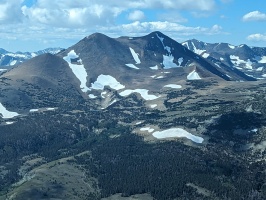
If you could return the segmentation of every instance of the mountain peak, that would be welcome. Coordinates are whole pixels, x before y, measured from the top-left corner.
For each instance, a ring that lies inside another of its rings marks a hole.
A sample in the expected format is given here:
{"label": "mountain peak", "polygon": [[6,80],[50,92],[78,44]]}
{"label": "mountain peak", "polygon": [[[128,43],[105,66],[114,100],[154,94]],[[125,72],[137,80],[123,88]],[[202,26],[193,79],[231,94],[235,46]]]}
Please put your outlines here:
{"label": "mountain peak", "polygon": [[95,33],[94,33],[86,37],[86,39],[99,39],[110,38],[110,37],[102,33],[97,32]]}

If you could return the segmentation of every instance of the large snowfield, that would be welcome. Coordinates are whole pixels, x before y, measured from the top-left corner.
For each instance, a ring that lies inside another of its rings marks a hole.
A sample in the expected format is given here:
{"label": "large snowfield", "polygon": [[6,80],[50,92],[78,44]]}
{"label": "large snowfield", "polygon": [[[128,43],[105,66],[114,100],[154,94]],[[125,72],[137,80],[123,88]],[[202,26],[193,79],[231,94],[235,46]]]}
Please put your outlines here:
{"label": "large snowfield", "polygon": [[163,55],[163,61],[164,69],[176,68],[179,66],[172,61],[174,61],[174,57],[172,55],[166,56],[168,55]]}
{"label": "large snowfield", "polygon": [[77,59],[78,57],[74,50],[71,50],[68,54],[67,56],[63,57],[64,60],[68,62],[69,66],[74,74],[80,81],[81,82],[80,87],[82,91],[86,93],[87,91],[91,91],[90,90],[86,85],[87,81],[87,73],[85,69],[84,64],[83,66],[81,59],[80,62],[82,64],[73,64],[71,63],[71,59]]}
{"label": "large snowfield", "polygon": [[169,129],[161,131],[157,131],[152,134],[155,138],[160,139],[171,138],[176,137],[180,138],[181,137],[186,137],[186,138],[191,140],[196,143],[201,143],[205,140],[202,137],[196,136],[190,133],[183,129],[179,128],[173,128]]}
{"label": "large snowfield", "polygon": [[1,104],[3,103],[0,103],[0,114],[2,114],[2,118],[7,118],[5,119],[12,118],[19,115],[18,113],[9,111]]}
{"label": "large snowfield", "polygon": [[113,89],[118,90],[125,88],[125,86],[123,85],[115,79],[115,78],[110,75],[104,75],[102,74],[98,76],[97,80],[93,83],[91,85],[90,89],[101,90],[103,90],[105,86],[108,86]]}

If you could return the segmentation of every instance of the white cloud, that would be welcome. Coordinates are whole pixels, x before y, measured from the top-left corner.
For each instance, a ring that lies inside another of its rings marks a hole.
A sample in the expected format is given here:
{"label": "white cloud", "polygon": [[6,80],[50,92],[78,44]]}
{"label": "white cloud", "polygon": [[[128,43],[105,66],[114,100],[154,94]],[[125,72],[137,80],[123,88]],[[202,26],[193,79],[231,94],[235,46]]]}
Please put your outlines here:
{"label": "white cloud", "polygon": [[57,6],[50,8],[50,6],[39,6],[44,4],[43,1],[40,1],[41,4],[30,7],[23,6],[22,9],[24,16],[28,18],[30,22],[39,23],[49,25],[56,27],[75,27],[73,28],[95,25],[99,24],[102,25],[106,25],[113,21],[117,14],[117,10],[112,10],[112,9],[102,5],[96,4],[91,5],[87,7],[82,7],[78,6],[74,7],[70,7],[62,6],[61,8],[57,8]]}
{"label": "white cloud", "polygon": [[22,17],[22,13],[20,9],[20,5],[22,2],[22,0],[10,0],[6,1],[0,1],[0,24],[11,23],[21,22],[23,15]]}
{"label": "white cloud", "polygon": [[142,22],[137,21],[129,24],[124,24],[115,26],[107,27],[103,27],[99,28],[104,32],[113,33],[118,33],[121,35],[125,34],[128,35],[128,34],[135,35],[141,35],[155,31],[170,32],[175,32],[176,34],[183,35],[187,35],[185,36],[192,35],[202,34],[206,35],[223,34],[224,34],[222,31],[222,27],[217,25],[213,25],[215,26],[209,28],[203,27],[191,27],[182,25],[177,23],[165,21]]}
{"label": "white cloud", "polygon": [[217,25],[213,25],[211,29],[210,29],[212,33],[221,33],[222,29],[222,27],[216,24]]}
{"label": "white cloud", "polygon": [[255,34],[252,34],[247,37],[248,40],[253,41],[266,41],[266,34],[262,35],[264,34],[260,34],[259,33]]}
{"label": "white cloud", "polygon": [[[0,40],[10,40],[12,37],[17,39],[17,41],[30,41],[35,44],[26,44],[38,47],[33,41],[45,42],[46,44],[57,42],[61,45],[60,41],[68,41],[67,45],[73,44],[84,37],[95,32],[102,32],[110,36],[132,35],[144,35],[157,30],[164,32],[171,37],[174,36],[175,38],[193,35],[202,35],[223,34],[221,27],[217,26],[209,27],[198,26],[198,27],[180,25],[179,23],[189,21],[180,15],[181,11],[198,12],[209,13],[216,8],[216,0],[134,0],[136,1],[128,0],[80,0],[76,1],[70,0],[34,0],[32,5],[26,4],[24,0],[0,0]],[[128,24],[116,24],[116,22],[122,23],[126,23],[126,19],[122,17],[128,12],[128,19],[136,22]],[[145,13],[145,9],[154,12],[154,16],[151,17]],[[149,17],[153,21],[147,22],[141,22],[144,19]]]}
{"label": "white cloud", "polygon": [[133,21],[137,21],[141,20],[145,18],[145,14],[141,11],[140,10],[136,10],[134,11],[130,13],[129,12],[128,19]]}
{"label": "white cloud", "polygon": [[243,16],[242,20],[243,18],[243,21],[247,22],[245,21],[266,21],[266,14],[264,13],[262,13],[258,11],[252,11],[254,12],[250,12]]}
{"label": "white cloud", "polygon": [[24,0],[0,0],[0,23],[5,23],[7,24],[17,22],[23,22],[28,25],[29,23],[36,24],[43,24],[58,27],[74,27],[106,25],[114,24],[116,17],[123,12],[126,12],[130,10],[136,10],[129,14],[128,19],[135,21],[144,19],[145,15],[141,9],[160,9],[167,12],[175,10],[205,11],[212,11],[215,7],[215,0],[171,0],[138,0],[134,1],[130,0],[108,0],[110,1],[102,0],[81,0],[77,1],[69,0],[38,0],[32,5],[23,5]]}
{"label": "white cloud", "polygon": [[123,1],[131,7],[138,8],[151,8],[170,9],[190,10],[195,10],[208,11],[213,10],[215,6],[215,1],[213,0],[196,0],[198,1],[192,0],[185,0],[187,1],[181,0],[149,0],[135,1],[133,2],[129,0],[127,0]]}

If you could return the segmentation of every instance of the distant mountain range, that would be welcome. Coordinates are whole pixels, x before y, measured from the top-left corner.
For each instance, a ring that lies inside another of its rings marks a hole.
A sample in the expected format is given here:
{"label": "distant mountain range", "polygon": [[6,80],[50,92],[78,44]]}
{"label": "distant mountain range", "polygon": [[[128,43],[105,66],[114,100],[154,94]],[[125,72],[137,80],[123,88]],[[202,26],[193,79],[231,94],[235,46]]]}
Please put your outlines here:
{"label": "distant mountain range", "polygon": [[0,68],[5,69],[20,63],[24,62],[24,61],[32,58],[42,54],[47,53],[55,54],[61,51],[63,49],[61,48],[49,48],[42,50],[34,52],[15,52],[15,53],[7,51],[4,49],[0,48]]}
{"label": "distant mountain range", "polygon": [[193,39],[182,43],[182,45],[186,47],[190,50],[205,58],[217,66],[221,68],[232,68],[237,69],[243,72],[249,76],[258,79],[262,79],[266,78],[266,47],[250,47],[244,44],[242,45],[236,46],[226,43],[218,43],[210,44],[212,43],[207,43]]}

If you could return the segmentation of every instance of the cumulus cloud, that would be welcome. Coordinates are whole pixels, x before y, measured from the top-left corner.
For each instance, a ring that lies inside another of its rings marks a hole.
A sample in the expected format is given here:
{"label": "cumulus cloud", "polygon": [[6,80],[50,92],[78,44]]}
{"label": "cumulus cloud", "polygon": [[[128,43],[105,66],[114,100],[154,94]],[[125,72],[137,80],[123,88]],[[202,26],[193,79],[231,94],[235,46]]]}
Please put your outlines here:
{"label": "cumulus cloud", "polygon": [[123,33],[127,34],[140,35],[155,31],[170,32],[174,32],[181,35],[187,35],[185,36],[191,35],[202,34],[206,35],[223,34],[221,30],[222,30],[222,27],[215,25],[214,26],[209,28],[203,27],[191,27],[182,25],[177,23],[165,21],[142,22],[137,21],[132,23],[109,27],[101,27],[102,32],[113,32],[123,34]]}
{"label": "cumulus cloud", "polygon": [[[185,26],[178,24],[189,21],[179,14],[183,11],[205,13],[211,13],[216,7],[217,0],[134,0],[136,1],[128,0],[80,0],[76,1],[70,0],[36,0],[32,1],[22,0],[0,0],[0,38],[3,40],[14,36],[19,40],[27,40],[31,41],[39,39],[42,41],[55,41],[64,39],[75,40],[75,41],[95,32],[102,32],[111,36],[132,35],[141,35],[148,34],[149,32],[158,30],[166,33],[170,36],[175,33],[180,35],[180,37],[185,36],[201,34],[207,35],[216,34],[223,34],[221,27],[215,25],[212,27],[201,27]],[[154,11],[155,13],[151,22],[142,22],[148,14],[145,16],[145,10]],[[134,22],[127,24],[117,24],[117,22],[127,23],[124,17],[128,12],[127,19]],[[33,2],[32,4],[25,2]]]}
{"label": "cumulus cloud", "polygon": [[108,0],[110,1],[102,0],[81,0],[77,1],[69,0],[37,0],[33,5],[25,4],[23,0],[0,0],[0,23],[20,22],[25,21],[26,24],[31,23],[36,23],[59,27],[75,27],[105,25],[112,24],[119,15],[123,12],[127,12],[130,10],[136,10],[128,15],[128,19],[134,21],[144,19],[145,15],[142,9],[160,9],[167,12],[175,10],[204,11],[212,11],[215,7],[215,0],[171,0],[138,0],[134,1],[130,0]]}
{"label": "cumulus cloud", "polygon": [[251,12],[250,12],[244,15],[242,19],[246,22],[247,21],[266,21],[266,14],[264,13],[262,13],[258,11],[253,11]]}
{"label": "cumulus cloud", "polygon": [[20,4],[22,3],[22,0],[10,0],[6,1],[0,1],[0,23],[3,24],[8,23],[12,23],[21,22],[23,16],[22,15]]}
{"label": "cumulus cloud", "polygon": [[[96,24],[106,25],[112,22],[117,14],[117,10],[109,8],[105,6],[97,4],[94,4],[87,7],[81,7],[80,5],[76,5],[76,7],[68,7],[65,5],[59,8],[60,4],[55,5],[53,8],[50,8],[50,5],[45,6],[42,0],[38,4],[32,7],[23,6],[22,9],[23,14],[33,23],[39,23],[53,26],[58,27],[73,27],[75,28],[85,26],[98,25]],[[46,1],[49,2],[49,0]]]}
{"label": "cumulus cloud", "polygon": [[209,11],[214,9],[215,5],[215,1],[213,0],[196,0],[198,1],[192,0],[185,0],[187,1],[181,0],[141,0],[135,1],[133,2],[129,0],[125,0],[124,2],[126,2],[130,7],[141,8],[151,8],[170,9],[175,9],[190,10],[194,10]]}
{"label": "cumulus cloud", "polygon": [[262,34],[256,33],[257,34],[252,34],[247,37],[248,40],[253,41],[266,41],[266,34]]}
{"label": "cumulus cloud", "polygon": [[134,11],[130,13],[129,12],[128,19],[133,21],[137,21],[141,20],[145,18],[145,16],[144,12],[143,12],[139,10],[136,10]]}

